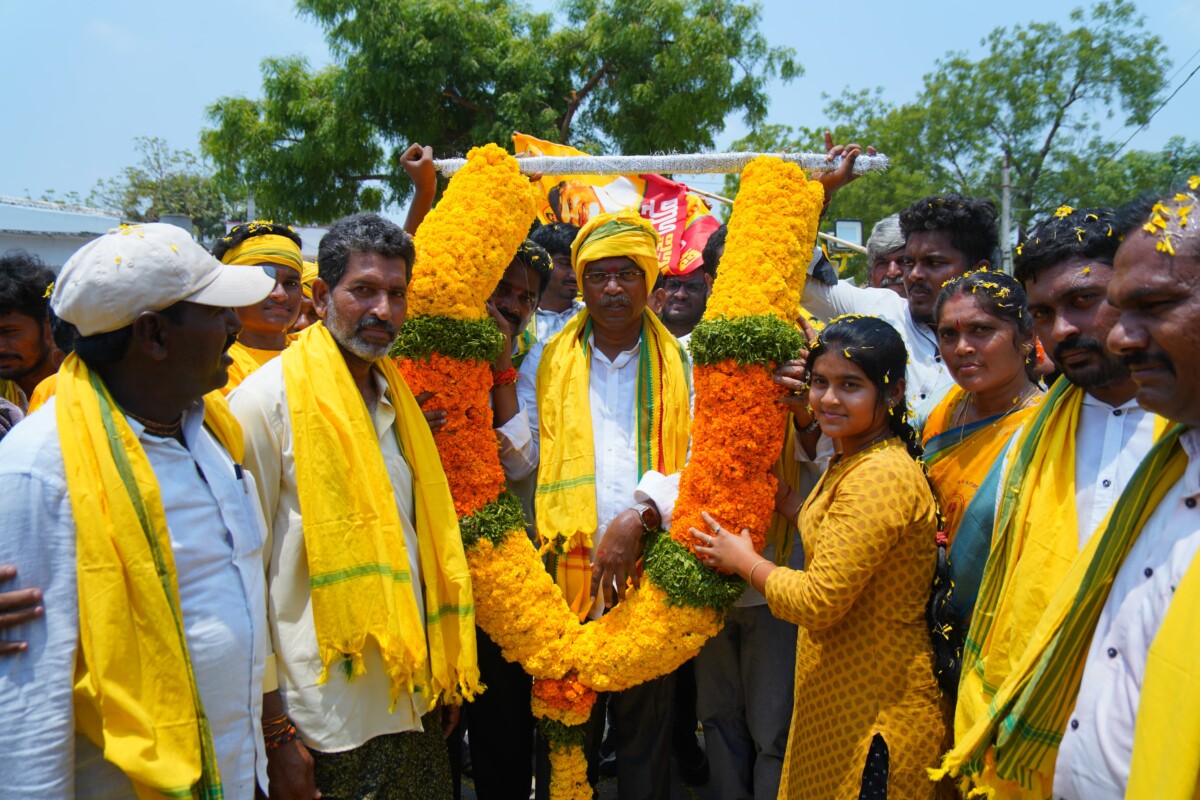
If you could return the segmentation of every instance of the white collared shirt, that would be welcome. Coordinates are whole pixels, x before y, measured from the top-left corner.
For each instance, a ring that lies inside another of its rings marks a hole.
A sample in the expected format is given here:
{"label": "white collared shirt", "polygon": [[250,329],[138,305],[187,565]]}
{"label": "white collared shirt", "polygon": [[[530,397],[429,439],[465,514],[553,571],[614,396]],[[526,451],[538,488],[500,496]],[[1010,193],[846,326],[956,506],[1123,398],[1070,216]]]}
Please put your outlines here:
{"label": "white collared shirt", "polygon": [[578,299],[574,299],[569,307],[562,311],[554,311],[540,307],[536,310],[533,323],[536,341],[544,344],[549,342],[552,337],[562,330],[575,314],[585,308],[585,304]]}
{"label": "white collared shirt", "polygon": [[[252,477],[243,471],[240,478],[230,455],[202,425],[203,403],[198,401],[185,412],[183,430],[186,448],[177,441],[150,436],[137,421],[127,418],[158,480],[175,564],[185,635],[204,711],[209,721],[224,793],[232,800],[254,798],[256,782],[266,788],[266,764],[260,725],[263,673],[267,639],[261,550],[265,531]],[[45,617],[17,627],[11,635],[29,642],[27,651],[0,660],[0,795],[9,798],[131,797],[131,783],[87,738],[75,735],[73,681],[79,635],[79,615],[76,576],[76,528],[66,484],[55,414],[55,399],[16,427],[0,444],[0,482],[6,497],[0,505],[0,563],[14,563],[19,569],[16,588],[40,587],[44,597]]]}
{"label": "white collared shirt", "polygon": [[1174,590],[1200,550],[1200,432],[1192,427],[1180,439],[1189,459],[1184,476],[1170,489],[1146,523],[1118,571],[1098,620],[1089,649],[1075,707],[1071,714],[1057,755],[1053,796],[1065,800],[1118,800],[1123,797],[1129,776],[1135,723],[1148,650],[1169,608]]}
{"label": "white collared shirt", "polygon": [[[590,349],[592,357],[589,373],[589,402],[591,411],[595,468],[595,491],[598,526],[593,535],[593,553],[598,548],[608,526],[617,515],[641,499],[652,499],[662,513],[664,526],[668,524],[678,491],[679,475],[665,476],[652,470],[639,480],[637,441],[637,386],[640,343],[610,359],[594,346],[593,336]],[[518,395],[528,397],[530,390],[536,394],[535,376],[525,373],[518,381]],[[536,402],[528,406],[533,434],[540,438]],[[593,604],[591,616],[596,619],[604,612],[603,594]],[[525,363],[535,355],[531,349]],[[685,359],[684,369],[690,368]]]}
{"label": "white collared shirt", "polygon": [[[431,707],[421,694],[402,694],[389,714],[389,685],[378,644],[369,638],[363,652],[366,673],[349,682],[340,670],[330,670],[325,684],[318,683],[322,668],[313,619],[307,556],[296,477],[291,419],[284,387],[282,359],[273,359],[250,376],[229,396],[230,405],[244,430],[247,466],[255,472],[269,527],[265,552],[267,577],[268,621],[278,678],[278,687],[286,712],[311,749],[321,752],[340,752],[356,748],[378,735],[422,730],[421,718]],[[393,489],[408,552],[412,589],[423,620],[424,610],[418,539],[413,523],[414,505],[411,471],[403,456],[394,430],[396,415],[383,377],[372,371],[380,390],[380,401],[373,418],[377,439]]]}
{"label": "white collared shirt", "polygon": [[1155,416],[1141,408],[1133,399],[1117,407],[1111,406],[1085,392],[1076,431],[1076,501],[1079,535],[1079,549],[1083,549],[1092,534],[1103,520],[1153,444]]}
{"label": "white collared shirt", "polygon": [[926,402],[939,400],[953,384],[953,379],[942,360],[933,329],[928,325],[914,321],[910,311],[908,301],[889,289],[866,288],[853,286],[843,281],[832,287],[825,284],[810,275],[804,287],[801,303],[806,311],[823,321],[845,314],[857,314],[877,316],[887,322],[900,333],[905,342],[909,360],[906,372],[906,399],[911,413]]}

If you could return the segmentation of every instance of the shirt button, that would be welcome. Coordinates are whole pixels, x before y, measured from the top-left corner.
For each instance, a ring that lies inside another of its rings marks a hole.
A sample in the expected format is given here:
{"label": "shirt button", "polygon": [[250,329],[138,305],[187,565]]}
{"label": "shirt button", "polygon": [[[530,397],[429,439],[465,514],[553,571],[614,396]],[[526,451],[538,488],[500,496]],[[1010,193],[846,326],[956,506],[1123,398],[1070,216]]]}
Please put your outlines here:
{"label": "shirt button", "polygon": [[1079,721],[1076,719],[1072,719],[1070,722],[1070,726],[1073,731],[1079,727]]}
{"label": "shirt button", "polygon": [[1123,409],[1118,408],[1113,411],[1113,415],[1119,417],[1123,415]]}
{"label": "shirt button", "polygon": [[1190,509],[1194,509],[1198,503],[1194,497],[1190,497],[1185,499],[1185,505]]}
{"label": "shirt button", "polygon": [[1118,654],[1117,648],[1109,647],[1106,652],[1109,658],[1115,658]]}
{"label": "shirt button", "polygon": [[1146,578],[1150,578],[1153,574],[1153,570],[1151,567],[1147,567],[1144,571],[1144,575]]}
{"label": "shirt button", "polygon": [[1102,482],[1102,486],[1106,488],[1110,487],[1112,482],[1108,479],[1104,479]]}

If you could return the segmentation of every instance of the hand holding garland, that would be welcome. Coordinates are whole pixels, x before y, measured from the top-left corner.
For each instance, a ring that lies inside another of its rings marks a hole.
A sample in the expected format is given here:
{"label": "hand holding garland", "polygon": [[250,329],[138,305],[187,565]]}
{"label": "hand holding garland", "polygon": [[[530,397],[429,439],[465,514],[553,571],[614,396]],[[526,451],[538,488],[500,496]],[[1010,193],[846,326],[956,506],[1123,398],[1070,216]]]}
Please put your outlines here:
{"label": "hand holding garland", "polygon": [[693,549],[706,565],[735,573],[744,579],[757,591],[764,594],[767,577],[777,566],[756,552],[749,530],[745,528],[737,535],[723,529],[716,520],[706,512],[702,512],[702,518],[711,530],[711,535],[692,528],[690,530],[697,543]]}
{"label": "hand holding garland", "polygon": [[433,206],[437,185],[436,172],[433,165],[432,148],[413,143],[401,157],[401,165],[414,185],[414,194],[403,229],[410,234],[415,234],[419,226]]}
{"label": "hand holding garland", "polygon": [[516,416],[519,410],[515,381],[506,379],[513,374],[512,355],[514,338],[516,334],[512,324],[500,311],[490,299],[485,304],[488,312],[504,337],[504,344],[491,366],[493,377],[493,385],[491,389],[491,399],[493,419],[492,428],[499,428]]}
{"label": "hand holding garland", "polygon": [[[841,160],[836,169],[815,174],[812,178],[822,184],[825,192],[825,197],[822,213],[827,209],[836,191],[860,177],[854,171],[854,163],[862,152],[862,146],[856,143],[835,146],[831,131],[826,131],[824,135],[826,152],[826,161],[831,163],[840,156]],[[867,154],[874,157],[878,153],[873,146],[867,146]]]}

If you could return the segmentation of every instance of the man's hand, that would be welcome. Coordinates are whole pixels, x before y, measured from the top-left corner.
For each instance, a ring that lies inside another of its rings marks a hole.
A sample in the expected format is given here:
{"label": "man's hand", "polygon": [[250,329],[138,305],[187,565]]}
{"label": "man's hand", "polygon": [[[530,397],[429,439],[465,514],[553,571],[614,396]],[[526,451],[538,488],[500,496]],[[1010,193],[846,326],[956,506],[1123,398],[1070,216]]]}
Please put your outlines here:
{"label": "man's hand", "polygon": [[448,704],[442,706],[441,711],[443,741],[448,740],[451,735],[459,724],[462,710],[461,706],[456,704]]}
{"label": "man's hand", "polygon": [[[43,615],[44,609],[41,604],[42,596],[41,590],[36,588],[7,592],[0,592],[0,633],[4,630],[37,618]],[[0,655],[12,655],[27,649],[27,642],[23,641],[0,639]],[[10,565],[0,565],[0,582],[11,580],[17,576],[17,567]]]}
{"label": "man's hand", "polygon": [[[825,131],[826,162],[833,162],[838,156],[842,156],[842,161],[834,171],[817,173],[816,179],[825,188],[826,204],[832,197],[834,192],[860,177],[853,172],[854,163],[862,151],[862,146],[856,143],[852,143],[844,145],[835,145],[830,131]],[[868,155],[876,155],[877,151],[871,146],[867,146]]]}
{"label": "man's hand", "polygon": [[[640,586],[640,577],[635,566],[641,554],[643,531],[641,516],[634,509],[627,509],[616,516],[608,526],[595,555],[590,596],[595,597],[602,591],[607,608],[625,600],[627,578],[631,578],[636,589]],[[614,597],[614,582],[616,588]]]}
{"label": "man's hand", "polygon": [[773,379],[775,383],[789,390],[790,394],[777,401],[790,407],[789,408],[796,417],[797,424],[803,422],[801,429],[811,423],[812,419],[808,411],[808,347],[816,341],[817,335],[807,320],[801,317],[799,322],[803,332],[806,344],[797,354],[795,358],[781,364],[774,373]]}
{"label": "man's hand", "polygon": [[504,347],[492,366],[495,371],[501,371],[511,368],[512,364],[511,360],[514,340],[516,333],[513,329],[513,325],[489,299],[485,304],[488,312],[496,323],[498,328],[505,338]]}
{"label": "man's hand", "polygon": [[416,191],[423,194],[427,193],[431,195],[436,193],[436,172],[434,168],[432,151],[432,147],[412,144],[401,157],[401,165],[412,182]]}
{"label": "man's hand", "polygon": [[426,409],[425,404],[436,395],[430,391],[426,391],[415,396],[415,397],[432,432],[436,433],[446,424],[447,418],[447,412],[443,410]]}
{"label": "man's hand", "polygon": [[316,788],[312,757],[300,739],[296,738],[289,742],[278,747],[267,751],[267,769],[270,800],[320,800],[321,792]]}

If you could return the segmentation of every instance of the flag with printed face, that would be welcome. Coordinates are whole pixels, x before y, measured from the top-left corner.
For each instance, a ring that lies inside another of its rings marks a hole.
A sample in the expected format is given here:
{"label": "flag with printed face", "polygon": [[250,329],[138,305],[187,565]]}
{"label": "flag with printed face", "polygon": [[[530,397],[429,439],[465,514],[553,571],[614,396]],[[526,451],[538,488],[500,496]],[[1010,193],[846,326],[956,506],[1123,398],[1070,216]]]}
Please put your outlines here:
{"label": "flag with printed face", "polygon": [[[720,224],[703,201],[688,193],[686,185],[654,174],[632,175],[544,175],[538,183],[538,218],[541,223],[564,222],[581,227],[593,216],[628,209],[634,210],[651,222],[660,238],[658,253],[660,271],[681,274],[700,267],[702,249],[708,237]],[[516,152],[539,156],[581,156],[586,154],[574,148],[515,133],[513,137]]]}

